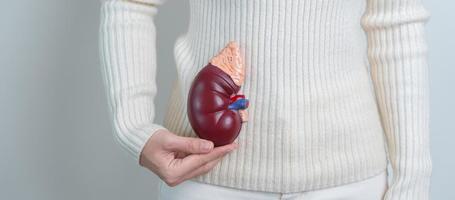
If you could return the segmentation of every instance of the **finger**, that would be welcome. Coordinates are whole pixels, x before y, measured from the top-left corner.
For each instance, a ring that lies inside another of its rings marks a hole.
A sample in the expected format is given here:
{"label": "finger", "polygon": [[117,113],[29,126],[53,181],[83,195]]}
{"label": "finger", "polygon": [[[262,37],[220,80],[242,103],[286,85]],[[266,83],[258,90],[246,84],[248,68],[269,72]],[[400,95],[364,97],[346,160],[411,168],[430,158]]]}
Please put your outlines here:
{"label": "finger", "polygon": [[200,175],[207,173],[213,169],[221,160],[223,158],[218,158],[216,159],[211,161],[203,165],[189,173],[182,178],[185,180],[187,180]]}
{"label": "finger", "polygon": [[177,168],[178,168],[181,175],[189,173],[194,170],[209,162],[217,159],[223,157],[223,156],[237,148],[238,145],[235,143],[231,143],[233,144],[230,144],[214,148],[210,153],[204,154],[193,154],[189,155],[181,160],[178,165]]}
{"label": "finger", "polygon": [[167,150],[194,154],[207,153],[211,151],[214,147],[214,146],[213,142],[206,140],[198,138],[188,137],[176,136],[176,135],[172,137],[165,141],[166,144],[164,146]]}
{"label": "finger", "polygon": [[205,164],[185,175],[177,181],[176,181],[175,185],[177,185],[187,180],[200,175],[207,173],[214,168],[221,159],[222,158],[218,158],[216,159],[211,161]]}

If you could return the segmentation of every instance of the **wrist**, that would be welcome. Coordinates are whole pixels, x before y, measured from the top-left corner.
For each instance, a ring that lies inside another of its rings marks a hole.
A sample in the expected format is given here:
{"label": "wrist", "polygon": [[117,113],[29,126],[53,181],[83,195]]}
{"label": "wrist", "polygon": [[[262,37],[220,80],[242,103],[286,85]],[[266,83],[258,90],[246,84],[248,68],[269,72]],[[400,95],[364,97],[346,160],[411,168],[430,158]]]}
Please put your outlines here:
{"label": "wrist", "polygon": [[145,143],[139,154],[138,162],[140,166],[145,167],[146,164],[143,162],[146,160],[146,156],[149,152],[154,151],[151,149],[157,144],[153,144],[157,141],[155,141],[158,136],[158,135],[165,134],[170,131],[164,128],[159,128],[152,132],[151,134],[145,142]]}

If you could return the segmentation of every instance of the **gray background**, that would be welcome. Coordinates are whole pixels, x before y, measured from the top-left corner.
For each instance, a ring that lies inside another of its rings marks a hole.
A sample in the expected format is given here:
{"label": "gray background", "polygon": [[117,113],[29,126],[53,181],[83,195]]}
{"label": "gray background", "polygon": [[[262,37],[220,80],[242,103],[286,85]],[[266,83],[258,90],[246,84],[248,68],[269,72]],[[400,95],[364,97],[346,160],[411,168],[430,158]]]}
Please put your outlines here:
{"label": "gray background", "polygon": [[[157,185],[157,177],[137,165],[115,142],[110,124],[98,58],[98,42],[99,4],[98,0],[13,0],[0,6],[0,123],[0,199],[70,200],[75,199],[156,199]],[[431,105],[431,143],[434,167],[432,183],[432,199],[440,200],[455,199],[452,183],[455,178],[454,142],[455,138],[454,118],[455,108],[454,80],[455,68],[454,54],[455,42],[455,26],[453,22],[455,5],[454,1],[428,1],[424,3],[433,15],[427,26],[427,34],[430,50]],[[189,12],[188,1],[171,0],[161,6],[155,22],[158,29],[158,80],[159,90],[156,102],[158,111],[157,122],[162,122],[171,83],[175,76],[175,66],[172,49],[175,39],[186,30]]]}

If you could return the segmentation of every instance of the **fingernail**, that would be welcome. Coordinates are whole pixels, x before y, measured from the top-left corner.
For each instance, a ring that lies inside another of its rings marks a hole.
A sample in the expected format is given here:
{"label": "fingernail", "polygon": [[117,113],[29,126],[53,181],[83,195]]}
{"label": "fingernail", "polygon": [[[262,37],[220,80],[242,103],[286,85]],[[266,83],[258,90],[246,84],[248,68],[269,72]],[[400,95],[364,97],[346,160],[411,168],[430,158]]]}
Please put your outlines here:
{"label": "fingernail", "polygon": [[212,146],[212,143],[208,142],[204,142],[206,143],[203,143],[202,147],[204,151],[208,151],[211,150]]}

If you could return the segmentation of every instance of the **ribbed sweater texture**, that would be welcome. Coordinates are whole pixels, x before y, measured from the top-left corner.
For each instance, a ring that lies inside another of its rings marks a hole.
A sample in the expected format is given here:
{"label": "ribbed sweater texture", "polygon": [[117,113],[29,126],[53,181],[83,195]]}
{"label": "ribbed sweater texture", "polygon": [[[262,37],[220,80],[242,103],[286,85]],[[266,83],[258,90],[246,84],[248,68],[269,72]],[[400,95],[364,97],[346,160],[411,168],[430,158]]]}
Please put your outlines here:
{"label": "ribbed sweater texture", "polygon": [[188,30],[177,39],[174,47],[177,75],[163,125],[154,123],[155,115],[154,99],[157,91],[156,80],[157,63],[156,42],[157,36],[154,22],[159,6],[166,0],[104,0],[101,7],[100,48],[103,75],[117,139],[137,160],[145,143],[156,130],[165,129],[182,136],[197,137],[191,127],[186,114],[186,102],[190,86],[195,75],[230,41],[237,41],[245,57],[246,78],[241,90],[250,100],[249,121],[244,123],[237,141],[239,148],[222,159],[212,171],[192,179],[205,183],[249,190],[286,193],[312,190],[336,186],[366,179],[382,172],[390,162],[393,172],[393,177],[384,199],[389,200],[420,200],[429,199],[430,179],[432,168],[429,144],[429,95],[427,55],[424,27],[430,15],[419,0],[191,0]]}

